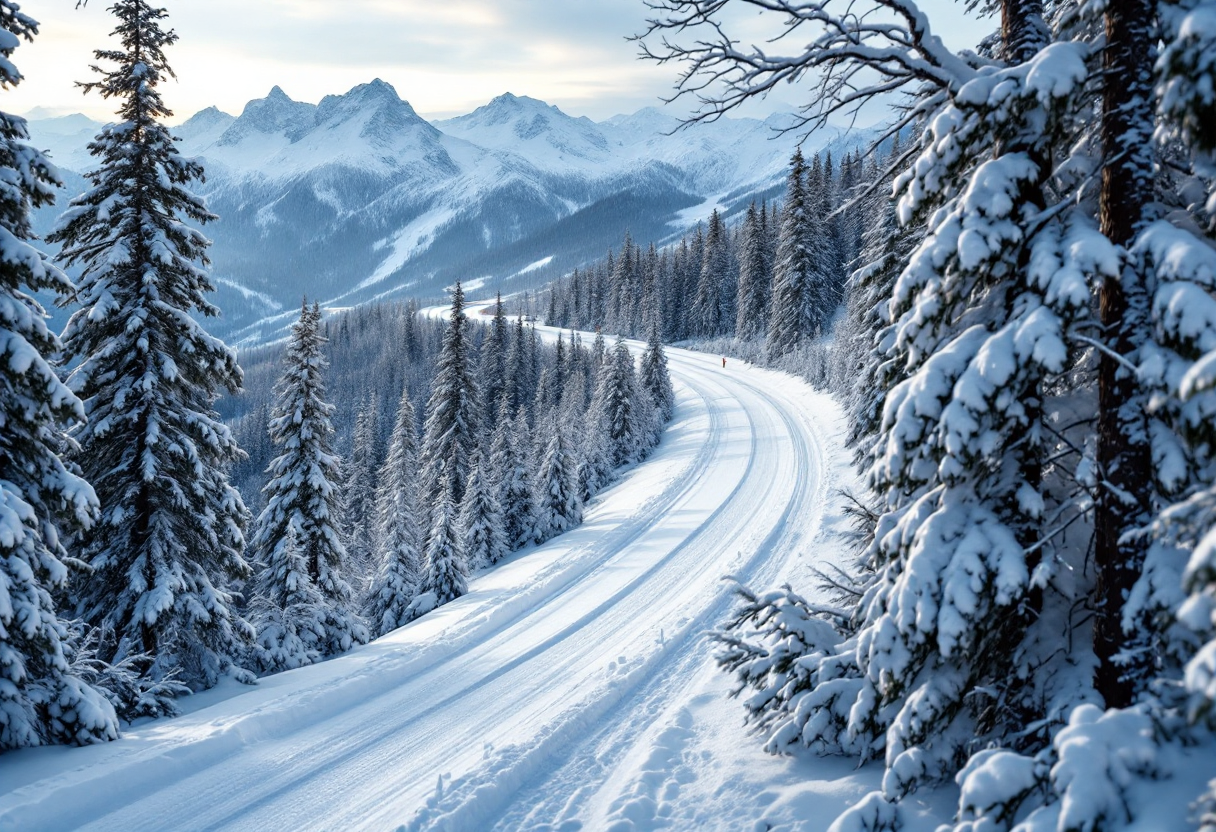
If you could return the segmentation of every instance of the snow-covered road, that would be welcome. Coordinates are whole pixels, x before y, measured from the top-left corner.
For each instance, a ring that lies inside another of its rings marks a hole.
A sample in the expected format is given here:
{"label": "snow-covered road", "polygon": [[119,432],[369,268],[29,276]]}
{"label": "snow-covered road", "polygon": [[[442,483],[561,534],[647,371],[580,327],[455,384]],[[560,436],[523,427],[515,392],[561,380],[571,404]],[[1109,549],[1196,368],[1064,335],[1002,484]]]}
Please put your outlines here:
{"label": "snow-covered road", "polygon": [[676,418],[654,455],[593,502],[581,527],[542,546],[526,549],[471,582],[470,594],[365,647],[320,665],[274,676],[249,689],[231,684],[187,700],[192,711],[178,718],[135,726],[117,743],[81,749],[36,749],[0,756],[0,830],[346,830],[365,829],[528,830],[749,829],[762,814],[784,828],[822,829],[841,803],[865,792],[868,778],[849,775],[850,763],[815,764],[766,758],[741,726],[742,708],[722,696],[729,683],[714,669],[704,630],[720,622],[731,604],[724,574],[763,586],[796,577],[805,585],[807,561],[832,554],[820,533],[837,520],[835,490],[845,473],[835,405],[797,380],[732,362],[724,371],[717,357],[670,349],[669,361],[677,392]]}

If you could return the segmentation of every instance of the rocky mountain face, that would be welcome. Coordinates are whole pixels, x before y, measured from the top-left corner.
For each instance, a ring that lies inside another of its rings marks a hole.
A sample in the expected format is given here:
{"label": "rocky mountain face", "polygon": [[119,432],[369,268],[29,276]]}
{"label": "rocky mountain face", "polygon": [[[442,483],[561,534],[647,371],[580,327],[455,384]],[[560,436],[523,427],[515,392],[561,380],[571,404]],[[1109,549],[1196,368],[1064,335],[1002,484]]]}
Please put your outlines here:
{"label": "rocky mountain face", "polygon": [[[211,327],[232,342],[252,344],[279,337],[305,295],[337,308],[383,299],[436,295],[459,279],[477,293],[514,291],[539,285],[618,246],[627,229],[638,242],[662,242],[707,216],[715,206],[729,214],[742,210],[750,199],[777,196],[798,135],[779,131],[791,118],[729,119],[682,129],[678,120],[652,108],[596,123],[527,97],[504,94],[467,115],[429,124],[384,81],[376,80],[314,104],[294,101],[277,85],[266,97],[249,102],[238,117],[208,107],[174,129],[184,154],[201,157],[208,175],[200,190],[221,219],[207,227],[222,319]],[[39,213],[38,229],[45,232],[93,162],[86,147],[100,125],[81,115],[30,121],[34,142],[50,151],[68,183],[58,208]],[[836,156],[869,140],[868,133],[827,130],[811,136],[803,152],[829,149]]]}

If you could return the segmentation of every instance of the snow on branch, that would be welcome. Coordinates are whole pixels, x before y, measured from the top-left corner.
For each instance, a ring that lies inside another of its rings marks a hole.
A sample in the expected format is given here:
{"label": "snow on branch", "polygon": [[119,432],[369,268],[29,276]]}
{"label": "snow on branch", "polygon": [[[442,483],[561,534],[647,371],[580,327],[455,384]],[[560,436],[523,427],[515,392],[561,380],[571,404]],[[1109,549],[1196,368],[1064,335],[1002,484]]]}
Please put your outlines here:
{"label": "snow on branch", "polygon": [[[799,82],[809,75],[818,79],[818,97],[804,106],[802,116],[791,129],[810,130],[822,125],[835,113],[853,114],[869,98],[913,87],[923,94],[934,90],[954,92],[975,75],[979,58],[953,54],[931,30],[927,16],[911,0],[873,0],[867,5],[829,0],[702,0],[646,0],[653,13],[644,32],[633,39],[640,44],[642,56],[661,63],[674,62],[686,64],[670,102],[688,94],[699,101],[699,110],[689,121],[713,121],[752,98],[762,97],[781,83]],[[755,45],[744,47],[726,33],[722,19],[726,11],[739,5],[784,16],[784,30],[768,40],[774,50]],[[783,53],[775,50],[805,31],[807,38],[802,47]]]}

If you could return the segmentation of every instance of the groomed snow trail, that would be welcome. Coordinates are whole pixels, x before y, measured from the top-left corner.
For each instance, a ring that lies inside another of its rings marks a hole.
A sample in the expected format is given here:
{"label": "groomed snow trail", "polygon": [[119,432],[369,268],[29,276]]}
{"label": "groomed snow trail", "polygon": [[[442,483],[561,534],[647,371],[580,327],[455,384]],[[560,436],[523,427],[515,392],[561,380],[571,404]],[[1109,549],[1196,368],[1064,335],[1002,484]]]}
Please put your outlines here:
{"label": "groomed snow trail", "polygon": [[[81,749],[34,749],[0,756],[0,830],[393,830],[736,828],[785,799],[740,781],[740,771],[765,779],[845,778],[823,796],[834,803],[855,799],[866,786],[847,777],[849,765],[815,773],[763,756],[741,726],[741,706],[723,699],[726,682],[715,670],[704,630],[719,623],[731,605],[725,574],[763,587],[804,574],[825,526],[834,522],[836,478],[844,475],[835,406],[799,381],[708,355],[672,349],[667,353],[677,392],[676,418],[653,456],[593,502],[581,527],[540,547],[526,549],[472,581],[470,594],[373,643],[323,664],[271,677],[252,687],[193,697],[201,707],[181,717],[137,726],[116,743]],[[827,809],[803,827],[823,829],[835,811]],[[789,800],[781,818],[793,819],[805,809]]]}

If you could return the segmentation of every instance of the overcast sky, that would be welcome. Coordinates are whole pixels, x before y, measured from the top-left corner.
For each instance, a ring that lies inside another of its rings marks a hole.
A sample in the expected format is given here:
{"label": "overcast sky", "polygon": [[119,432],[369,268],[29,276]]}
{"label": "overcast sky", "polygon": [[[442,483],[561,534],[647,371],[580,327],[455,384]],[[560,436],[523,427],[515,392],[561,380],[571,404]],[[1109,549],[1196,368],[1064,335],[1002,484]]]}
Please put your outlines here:
{"label": "overcast sky", "polygon": [[[238,115],[248,100],[262,97],[277,83],[294,99],[313,102],[378,77],[392,84],[425,118],[440,118],[466,113],[504,91],[541,99],[571,114],[600,119],[654,105],[671,92],[678,68],[637,60],[638,46],[625,38],[643,28],[647,10],[640,0],[257,0],[161,0],[181,40],[167,52],[178,79],[163,86],[163,95],[179,121],[212,104]],[[113,110],[98,95],[83,96],[73,82],[88,79],[92,49],[116,47],[108,35],[115,25],[104,0],[95,0],[78,10],[74,0],[22,0],[22,10],[42,22],[40,37],[16,50],[15,61],[27,80],[4,94],[2,110],[53,116],[80,111],[105,121]],[[951,48],[971,47],[989,26],[981,21],[968,21],[952,0],[926,0],[924,4]],[[800,89],[790,87],[753,111],[789,110],[800,101]],[[762,37],[751,14],[737,31]]]}

